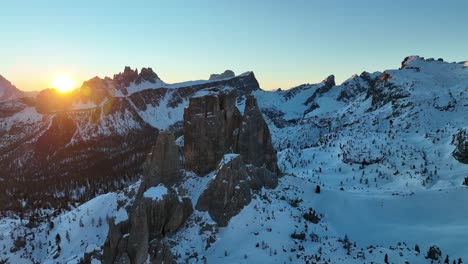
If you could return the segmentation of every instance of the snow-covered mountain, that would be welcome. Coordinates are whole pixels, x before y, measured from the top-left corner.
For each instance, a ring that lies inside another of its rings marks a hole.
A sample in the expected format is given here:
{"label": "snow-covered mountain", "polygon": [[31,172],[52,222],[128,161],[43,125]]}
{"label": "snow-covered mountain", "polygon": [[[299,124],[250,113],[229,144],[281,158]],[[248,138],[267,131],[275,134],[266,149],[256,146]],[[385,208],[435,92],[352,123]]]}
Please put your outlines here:
{"label": "snow-covered mountain", "polygon": [[[52,91],[41,92],[34,101],[19,100],[0,105],[0,164],[3,170],[0,181],[5,184],[0,197],[4,217],[0,221],[0,259],[10,263],[58,263],[104,262],[115,227],[132,220],[139,204],[138,190],[147,188],[144,178],[127,187],[129,183],[148,173],[140,167],[150,151],[153,156],[164,148],[150,148],[157,144],[158,130],[166,130],[175,135],[179,151],[181,160],[186,164],[187,153],[184,128],[191,127],[198,135],[223,136],[212,131],[198,131],[197,120],[197,112],[184,114],[192,98],[211,98],[234,91],[238,97],[235,101],[240,116],[251,116],[247,95],[253,95],[266,122],[282,176],[278,180],[276,188],[267,185],[253,190],[249,202],[239,210],[225,209],[236,213],[225,227],[210,210],[199,204],[205,190],[213,188],[235,200],[246,196],[241,182],[229,192],[215,184],[226,172],[219,171],[236,156],[224,156],[218,168],[205,175],[197,175],[185,167],[176,190],[176,205],[189,198],[194,210],[175,230],[161,233],[149,244],[160,251],[150,253],[147,262],[170,258],[178,263],[382,263],[429,263],[436,257],[441,264],[448,255],[449,261],[467,260],[468,212],[464,208],[468,199],[468,172],[468,135],[468,68],[466,62],[454,63],[412,56],[404,59],[400,69],[356,75],[337,86],[331,75],[320,84],[303,85],[284,91],[263,91],[251,72],[236,76],[217,77],[206,81],[194,81],[178,84],[165,84],[150,68],[138,72],[129,68],[111,78],[94,78],[84,84],[69,101],[57,105]],[[229,100],[219,96],[220,101],[201,111],[216,129],[219,111],[233,118],[225,126],[236,133],[252,135],[245,130],[264,131],[261,126],[245,125],[248,121],[237,123],[236,111],[226,105]],[[153,211],[169,192],[158,185],[143,197],[154,199]],[[239,143],[235,140],[222,148],[236,150]],[[205,142],[190,148],[203,153],[199,146],[213,143]],[[239,167],[235,175],[245,175]],[[265,138],[263,132],[252,138]],[[134,231],[124,230],[132,238]],[[51,185],[37,188],[38,183]],[[41,207],[32,214],[28,210]]]}

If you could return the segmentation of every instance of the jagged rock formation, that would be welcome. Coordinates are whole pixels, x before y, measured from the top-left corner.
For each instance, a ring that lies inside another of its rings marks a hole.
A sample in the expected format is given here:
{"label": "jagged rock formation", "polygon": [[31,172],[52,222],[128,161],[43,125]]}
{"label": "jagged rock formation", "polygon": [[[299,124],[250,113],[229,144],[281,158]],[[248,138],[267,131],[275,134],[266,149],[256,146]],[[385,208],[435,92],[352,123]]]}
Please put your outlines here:
{"label": "jagged rock formation", "polygon": [[[147,222],[149,235],[149,239],[152,240],[156,238],[160,238],[173,233],[178,229],[193,212],[191,200],[185,197],[179,199],[178,195],[174,189],[165,187],[163,185],[159,185],[150,189],[144,193],[144,207],[146,208]],[[153,190],[162,190],[166,189],[165,194],[161,197],[153,197],[151,194]]]}
{"label": "jagged rock formation", "polygon": [[243,117],[235,106],[235,95],[231,94],[219,94],[190,99],[189,107],[185,109],[184,116],[184,142],[185,164],[186,168],[202,175],[214,170],[224,154],[229,152],[240,153],[243,157],[246,163],[250,163],[256,166],[265,166],[271,171],[277,173],[278,169],[276,163],[276,153],[272,145],[270,133],[256,102],[256,99],[252,96],[247,96]]}
{"label": "jagged rock formation", "polygon": [[232,148],[232,143],[234,139],[233,133],[236,128],[239,127],[241,114],[235,106],[235,95],[231,94],[227,95],[224,94],[220,95],[212,95],[190,99],[189,107],[184,110],[184,144],[185,166],[198,174],[203,175],[215,169],[222,156]]}
{"label": "jagged rock formation", "polygon": [[193,208],[191,200],[185,197],[181,198],[175,190],[169,186],[181,182],[178,152],[173,135],[167,132],[161,132],[158,136],[157,142],[145,163],[143,181],[136,196],[134,203],[127,210],[129,216],[128,220],[115,224],[114,220],[110,220],[108,237],[104,246],[103,263],[144,263],[150,253],[152,263],[172,263],[173,257],[168,248],[161,239],[172,234],[179,229],[193,212]]}
{"label": "jagged rock formation", "polygon": [[229,154],[224,156],[223,160],[221,161],[215,177],[210,183],[207,188],[200,197],[197,203],[196,208],[201,211],[207,211],[213,219],[221,226],[226,226],[231,218],[239,213],[244,206],[250,203],[251,197],[250,189],[248,181],[248,175],[241,157],[239,154]]}
{"label": "jagged rock formation", "polygon": [[452,153],[453,157],[460,162],[466,164],[468,164],[468,135],[467,130],[464,129],[460,129],[457,134],[454,135],[452,139],[452,143],[455,147],[454,151]]}
{"label": "jagged rock formation", "polygon": [[159,184],[157,183],[162,183],[167,186],[171,186],[181,181],[180,161],[178,149],[175,143],[175,139],[172,133],[168,132],[159,132],[155,145],[152,149],[144,165],[143,173],[145,188]]}
{"label": "jagged rock formation", "polygon": [[[111,220],[109,226],[109,230],[108,237],[104,245],[103,258],[103,263],[145,263],[149,252],[153,252],[152,258],[157,259],[172,259],[172,256],[166,251],[163,256],[157,253],[164,243],[160,240],[165,237],[172,234],[180,228],[191,214],[193,210],[191,201],[187,198],[179,199],[175,191],[171,189],[166,189],[166,194],[161,197],[152,197],[151,194],[146,192],[139,196],[133,205],[129,210],[129,219],[120,223],[116,224]],[[152,261],[152,263],[164,263],[162,262]],[[159,188],[167,188],[161,186]]]}
{"label": "jagged rock formation", "polygon": [[262,187],[273,188],[277,187],[277,175],[264,168],[258,168],[251,165],[245,165],[241,154],[226,154],[220,162],[213,180],[211,180],[207,188],[202,194],[199,199],[196,206],[197,210],[203,211],[207,211],[213,219],[217,222],[219,226],[226,226],[231,218],[239,213],[243,207],[249,204],[252,198],[251,194],[251,190],[260,190]]}
{"label": "jagged rock formation", "polygon": [[[210,216],[221,226],[226,226],[230,219],[239,213],[242,208],[251,201],[251,189],[257,190],[263,187],[272,188],[276,187],[278,181],[277,176],[279,172],[276,154],[272,144],[269,129],[258,107],[256,100],[253,96],[247,96],[243,117],[235,106],[235,96],[231,94],[219,94],[190,99],[189,107],[185,109],[184,118],[184,148],[186,168],[202,175],[212,171],[217,166],[216,176],[210,183],[197,202],[197,209],[209,212]],[[224,155],[232,152],[237,154]],[[250,165],[244,165],[244,162]]]}
{"label": "jagged rock formation", "polygon": [[211,74],[209,78],[209,80],[218,80],[227,78],[231,78],[235,76],[235,73],[231,70],[227,70],[220,74]]}
{"label": "jagged rock formation", "polygon": [[239,131],[235,152],[240,153],[246,163],[252,164],[258,167],[264,166],[272,172],[277,173],[279,172],[277,161],[276,153],[272,144],[269,129],[263,118],[263,117],[258,107],[255,97],[251,96],[247,96],[244,113]]}
{"label": "jagged rock formation", "polygon": [[123,72],[118,74],[114,74],[113,82],[117,88],[125,88],[129,86],[133,81],[137,84],[139,84],[143,81],[147,81],[151,83],[155,83],[157,79],[159,79],[158,75],[151,69],[153,68],[142,68],[142,69],[139,75],[137,69],[133,70],[130,67],[126,66]]}

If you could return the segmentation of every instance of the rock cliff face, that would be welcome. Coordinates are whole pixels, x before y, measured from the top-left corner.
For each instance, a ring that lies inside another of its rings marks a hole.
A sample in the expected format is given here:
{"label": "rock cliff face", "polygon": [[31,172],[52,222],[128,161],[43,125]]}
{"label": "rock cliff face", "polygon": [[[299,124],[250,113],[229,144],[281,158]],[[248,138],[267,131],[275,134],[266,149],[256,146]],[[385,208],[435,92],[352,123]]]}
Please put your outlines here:
{"label": "rock cliff face", "polygon": [[185,109],[184,116],[184,143],[185,167],[199,174],[203,175],[214,170],[224,154],[232,152],[241,154],[246,163],[250,163],[256,166],[266,166],[267,169],[275,173],[278,172],[276,153],[271,142],[271,136],[269,130],[257,105],[256,100],[253,96],[247,96],[244,116],[241,115],[235,104],[235,94],[219,94],[190,99],[189,107]]}
{"label": "rock cliff face", "polygon": [[263,187],[273,188],[277,186],[279,172],[276,154],[272,144],[269,129],[258,107],[256,100],[253,96],[247,96],[243,117],[236,107],[234,94],[219,94],[192,99],[184,114],[184,147],[186,168],[195,172],[201,176],[212,171],[217,167],[216,175],[207,188],[200,197],[197,203],[197,210],[207,211],[213,219],[221,226],[226,226],[231,218],[239,213],[244,206],[250,203],[251,197],[251,190],[257,190]]}
{"label": "rock cliff face", "polygon": [[241,154],[245,162],[259,167],[265,167],[272,172],[277,173],[279,172],[276,153],[272,144],[269,129],[258,107],[255,97],[251,96],[247,96],[244,113],[241,124],[237,141],[235,152]]}
{"label": "rock cliff face", "polygon": [[220,163],[216,173],[216,177],[211,181],[207,188],[200,197],[197,203],[196,208],[201,211],[208,211],[213,220],[214,220],[221,226],[226,226],[231,218],[239,213],[244,206],[250,203],[251,199],[251,195],[247,172],[241,157],[239,154],[227,154]]}
{"label": "rock cliff face", "polygon": [[116,224],[114,220],[110,220],[108,237],[104,246],[103,255],[103,263],[145,263],[149,253],[152,263],[172,263],[172,255],[161,239],[176,232],[193,212],[193,208],[191,200],[187,198],[181,198],[171,186],[180,183],[181,176],[178,152],[173,135],[167,132],[161,132],[145,163],[143,181],[132,205],[127,208],[129,219]]}
{"label": "rock cliff face", "polygon": [[209,78],[209,80],[216,80],[228,78],[231,78],[235,76],[235,73],[231,70],[227,70],[220,74],[211,74]]}
{"label": "rock cliff face", "polygon": [[235,106],[235,95],[231,94],[227,95],[213,95],[195,98],[190,98],[189,107],[184,110],[184,144],[185,166],[198,174],[203,175],[215,169],[222,156],[229,151],[232,146],[234,139],[233,133],[240,123],[241,114]]}
{"label": "rock cliff face", "polygon": [[467,130],[461,129],[460,129],[457,134],[454,135],[452,139],[452,143],[455,147],[454,151],[452,153],[453,157],[460,162],[466,164],[468,164],[468,135]]}
{"label": "rock cliff face", "polygon": [[129,219],[120,223],[116,224],[112,220],[110,223],[108,237],[104,245],[103,258],[103,263],[145,263],[149,252],[153,263],[163,263],[154,260],[156,259],[165,260],[173,258],[167,251],[162,255],[158,253],[160,249],[165,247],[162,239],[178,230],[192,213],[192,203],[187,197],[179,200],[175,191],[171,189],[167,189],[167,194],[160,198],[152,196],[146,192],[139,196],[129,211]]}
{"label": "rock cliff face", "polygon": [[168,132],[160,132],[157,138],[155,146],[152,149],[144,165],[143,173],[144,179],[145,189],[163,182],[166,186],[171,186],[181,181],[181,170],[178,148],[177,148],[173,134]]}

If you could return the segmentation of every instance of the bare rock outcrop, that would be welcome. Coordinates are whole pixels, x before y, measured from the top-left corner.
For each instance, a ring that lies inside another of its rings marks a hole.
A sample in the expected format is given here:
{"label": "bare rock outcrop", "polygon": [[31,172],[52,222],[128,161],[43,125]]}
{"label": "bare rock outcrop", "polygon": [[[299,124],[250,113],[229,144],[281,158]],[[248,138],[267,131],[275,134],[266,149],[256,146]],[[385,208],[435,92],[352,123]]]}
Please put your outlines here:
{"label": "bare rock outcrop", "polygon": [[248,96],[246,100],[245,109],[240,128],[235,152],[240,154],[245,162],[260,167],[264,166],[273,173],[279,173],[276,152],[271,141],[271,135],[268,127],[258,107],[256,99],[252,96]]}
{"label": "bare rock outcrop", "polygon": [[115,224],[115,220],[110,220],[108,236],[103,251],[103,263],[145,263],[149,255],[152,263],[173,263],[174,259],[167,245],[163,243],[162,239],[176,232],[193,212],[193,208],[191,200],[185,197],[179,197],[178,193],[170,186],[177,185],[181,180],[179,154],[173,134],[166,132],[159,132],[156,144],[153,148],[144,165],[143,181],[132,205],[127,210],[129,219]]}
{"label": "bare rock outcrop", "polygon": [[253,96],[247,96],[243,117],[235,105],[236,98],[234,93],[229,94],[211,95],[191,99],[189,103],[189,107],[185,109],[184,116],[184,143],[185,165],[187,169],[191,170],[200,175],[203,175],[214,170],[225,153],[239,153],[245,162],[260,167],[264,166],[272,172],[278,173],[277,159],[275,151],[271,142],[271,136],[267,125],[258,107],[256,100]]}
{"label": "bare rock outcrop", "polygon": [[210,75],[209,80],[218,80],[222,79],[235,77],[235,73],[231,70],[227,70],[220,74],[212,74]]}
{"label": "bare rock outcrop", "polygon": [[163,185],[159,185],[155,187],[152,187],[145,192],[143,196],[143,205],[146,211],[147,223],[149,236],[149,240],[158,239],[162,238],[173,233],[184,224],[185,220],[192,214],[193,210],[191,200],[185,197],[183,198],[178,197],[178,195],[172,188],[167,188]]}
{"label": "bare rock outcrop", "polygon": [[226,226],[231,218],[239,213],[245,205],[249,204],[251,200],[251,193],[249,183],[249,177],[243,163],[242,158],[239,154],[227,154],[221,161],[217,170],[216,175],[202,194],[197,203],[196,208],[201,211],[207,211],[213,220],[217,222],[219,226]]}
{"label": "bare rock outcrop", "polygon": [[463,129],[461,129],[453,136],[452,141],[452,145],[456,146],[452,153],[453,157],[460,162],[466,164],[468,164],[468,134],[467,130]]}
{"label": "bare rock outcrop", "polygon": [[184,143],[185,167],[199,174],[202,175],[214,170],[224,154],[227,153],[232,146],[234,130],[239,126],[241,114],[235,106],[235,95],[210,95],[201,97],[191,98],[189,102],[189,107],[184,110]]}
{"label": "bare rock outcrop", "polygon": [[103,263],[145,263],[149,253],[152,259],[155,259],[150,263],[169,263],[167,262],[160,262],[156,260],[167,260],[173,258],[166,246],[163,246],[161,239],[174,233],[182,226],[193,211],[192,202],[187,198],[180,198],[174,190],[163,185],[150,188],[143,193],[139,194],[131,208],[128,209],[129,213],[129,219],[125,221],[115,224],[114,220],[110,220],[108,236],[103,251]]}
{"label": "bare rock outcrop", "polygon": [[177,148],[173,134],[169,132],[160,132],[158,135],[155,146],[153,146],[151,152],[148,156],[143,166],[143,181],[144,189],[162,183],[168,186],[176,185],[175,184],[181,181],[181,169],[178,148]]}

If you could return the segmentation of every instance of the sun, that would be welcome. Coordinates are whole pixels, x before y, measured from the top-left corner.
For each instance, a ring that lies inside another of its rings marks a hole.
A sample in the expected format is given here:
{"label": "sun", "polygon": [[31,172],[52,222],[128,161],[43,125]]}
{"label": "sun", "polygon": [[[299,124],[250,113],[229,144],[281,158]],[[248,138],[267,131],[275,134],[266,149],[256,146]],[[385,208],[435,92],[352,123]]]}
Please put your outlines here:
{"label": "sun", "polygon": [[71,78],[67,75],[59,75],[55,77],[54,77],[51,83],[52,87],[63,93],[68,92],[76,88],[76,82]]}

